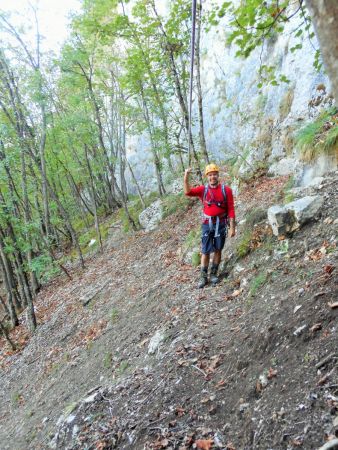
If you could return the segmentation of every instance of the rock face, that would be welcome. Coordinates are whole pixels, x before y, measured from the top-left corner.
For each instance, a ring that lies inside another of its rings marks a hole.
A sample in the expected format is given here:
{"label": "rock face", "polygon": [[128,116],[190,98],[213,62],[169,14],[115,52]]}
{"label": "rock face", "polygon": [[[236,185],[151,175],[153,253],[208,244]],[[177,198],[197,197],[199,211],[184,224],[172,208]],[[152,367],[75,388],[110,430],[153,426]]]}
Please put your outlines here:
{"label": "rock face", "polygon": [[268,213],[268,220],[272,228],[274,235],[278,236],[293,232],[298,229],[304,224],[314,218],[318,213],[323,205],[324,199],[320,196],[308,196],[289,203],[283,206],[275,205],[269,208]]}
{"label": "rock face", "polygon": [[276,176],[295,175],[301,174],[303,170],[303,166],[300,161],[294,158],[286,157],[288,158],[283,158],[279,161],[272,164],[269,169],[269,173]]}
{"label": "rock face", "polygon": [[158,200],[151,204],[150,206],[140,213],[139,217],[139,221],[141,225],[146,231],[150,231],[155,229],[162,218],[163,216],[162,202],[159,198]]}

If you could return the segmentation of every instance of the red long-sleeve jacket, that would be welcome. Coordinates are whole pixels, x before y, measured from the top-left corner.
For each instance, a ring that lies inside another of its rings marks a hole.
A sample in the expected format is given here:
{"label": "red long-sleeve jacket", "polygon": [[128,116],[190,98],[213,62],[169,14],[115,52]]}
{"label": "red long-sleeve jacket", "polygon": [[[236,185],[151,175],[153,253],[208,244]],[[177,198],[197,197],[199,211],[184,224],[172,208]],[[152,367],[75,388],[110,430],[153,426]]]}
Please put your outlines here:
{"label": "red long-sleeve jacket", "polygon": [[[224,199],[221,184],[219,184],[214,188],[209,185],[207,195],[203,207],[203,211],[206,215],[211,216],[217,216],[224,215],[225,211],[216,204],[212,203],[210,206],[206,203],[211,202],[215,202],[224,203]],[[235,214],[233,194],[231,188],[225,185],[226,201],[226,207],[227,205],[226,213],[229,218],[235,219]],[[191,190],[185,195],[192,197],[199,197],[203,204],[203,200],[205,187],[204,184],[190,189]]]}

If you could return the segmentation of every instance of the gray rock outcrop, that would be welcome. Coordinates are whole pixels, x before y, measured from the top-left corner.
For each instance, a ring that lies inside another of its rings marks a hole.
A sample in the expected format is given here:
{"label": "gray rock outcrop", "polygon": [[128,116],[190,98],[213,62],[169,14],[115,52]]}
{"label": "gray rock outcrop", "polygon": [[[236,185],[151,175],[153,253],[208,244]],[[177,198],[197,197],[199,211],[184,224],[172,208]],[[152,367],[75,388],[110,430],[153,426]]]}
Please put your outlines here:
{"label": "gray rock outcrop", "polygon": [[274,235],[278,236],[290,233],[300,228],[304,224],[312,219],[317,215],[321,208],[324,200],[322,196],[307,196],[289,203],[283,206],[275,205],[269,208],[268,213],[268,220],[272,228]]}
{"label": "gray rock outcrop", "polygon": [[155,229],[160,221],[162,220],[163,214],[162,202],[159,198],[147,208],[140,213],[139,217],[139,221],[141,225],[146,231],[150,231]]}

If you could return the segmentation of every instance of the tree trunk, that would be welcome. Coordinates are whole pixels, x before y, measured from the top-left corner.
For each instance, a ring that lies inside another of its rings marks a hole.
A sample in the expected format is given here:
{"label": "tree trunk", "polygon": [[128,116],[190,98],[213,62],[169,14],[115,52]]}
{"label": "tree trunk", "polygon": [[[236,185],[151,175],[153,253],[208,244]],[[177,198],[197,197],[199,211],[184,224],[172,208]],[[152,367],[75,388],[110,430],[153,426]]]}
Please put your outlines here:
{"label": "tree trunk", "polygon": [[324,62],[332,87],[333,94],[337,105],[338,105],[338,2],[335,0],[306,0],[314,25],[320,46]]}
{"label": "tree trunk", "polygon": [[200,67],[200,46],[201,32],[202,10],[202,5],[201,1],[198,1],[197,8],[197,21],[196,44],[195,50],[196,62],[196,73],[197,91],[198,101],[199,123],[199,130],[200,146],[201,152],[206,162],[209,164],[209,158],[207,150],[204,129],[203,104],[203,98],[201,82]]}
{"label": "tree trunk", "polygon": [[16,347],[12,340],[10,338],[6,328],[2,323],[1,319],[0,321],[0,330],[9,344],[12,350],[15,351],[16,349]]}
{"label": "tree trunk", "polygon": [[133,171],[133,170],[130,163],[129,162],[127,158],[126,161],[131,174],[133,180],[137,189],[140,199],[141,203],[144,209],[146,207],[142,194],[141,190],[138,183]]}
{"label": "tree trunk", "polygon": [[[152,1],[152,5],[155,15],[159,19],[160,23],[160,28],[165,39],[165,51],[168,57],[169,63],[169,67],[171,71],[173,77],[176,93],[182,113],[184,121],[187,136],[187,140],[190,141],[190,147],[192,151],[199,175],[199,176],[202,181],[202,175],[200,169],[200,164],[197,152],[196,152],[194,144],[191,130],[189,126],[189,116],[187,104],[186,100],[183,95],[181,83],[175,59],[174,51],[169,39],[165,30],[155,7],[154,1]],[[188,164],[191,165],[191,155],[189,155],[189,159]]]}
{"label": "tree trunk", "polygon": [[85,153],[86,161],[90,177],[92,195],[94,210],[94,215],[95,227],[97,235],[98,241],[99,239],[100,250],[102,251],[103,247],[102,242],[102,238],[100,230],[99,225],[97,210],[97,206],[95,193],[95,189],[92,171],[91,168],[88,156],[88,151],[86,143],[84,146],[85,150]]}
{"label": "tree trunk", "polygon": [[[0,264],[2,268],[3,277],[5,284],[7,292],[7,298],[8,306],[10,310],[11,314],[11,318],[13,327],[19,325],[18,318],[16,312],[22,308],[21,303],[18,299],[14,281],[13,278],[13,272],[12,270],[3,246],[2,238],[0,238]],[[23,298],[23,306],[25,306],[24,302]]]}

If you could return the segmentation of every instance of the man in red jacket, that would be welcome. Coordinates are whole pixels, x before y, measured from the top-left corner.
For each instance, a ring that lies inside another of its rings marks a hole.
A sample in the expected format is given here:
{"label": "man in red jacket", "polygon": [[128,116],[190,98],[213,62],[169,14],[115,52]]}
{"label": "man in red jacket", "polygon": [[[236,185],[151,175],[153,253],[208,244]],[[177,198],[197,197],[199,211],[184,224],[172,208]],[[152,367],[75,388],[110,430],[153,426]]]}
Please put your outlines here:
{"label": "man in red jacket", "polygon": [[201,277],[198,287],[202,288],[206,286],[208,282],[208,269],[211,252],[213,256],[210,275],[210,281],[212,285],[218,284],[219,280],[217,273],[221,259],[221,255],[227,233],[227,227],[229,224],[229,237],[235,237],[235,215],[233,195],[230,187],[223,185],[219,183],[219,167],[213,163],[206,166],[205,173],[208,180],[208,185],[202,185],[192,188],[189,183],[189,176],[191,172],[191,168],[185,169],[184,182],[184,191],[185,195],[193,197],[199,197],[203,204],[202,233]]}

